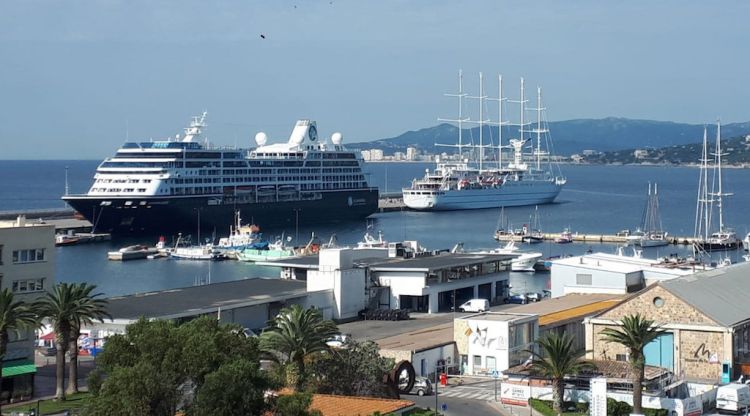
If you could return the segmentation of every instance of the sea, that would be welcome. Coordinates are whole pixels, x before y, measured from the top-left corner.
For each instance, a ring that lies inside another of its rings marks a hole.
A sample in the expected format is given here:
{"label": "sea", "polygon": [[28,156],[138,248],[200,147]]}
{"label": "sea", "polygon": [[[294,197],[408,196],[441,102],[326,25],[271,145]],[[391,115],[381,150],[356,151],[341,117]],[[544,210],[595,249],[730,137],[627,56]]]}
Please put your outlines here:
{"label": "sea", "polygon": [[[612,234],[622,229],[634,229],[641,223],[649,184],[658,184],[663,229],[676,236],[693,236],[698,177],[698,168],[662,166],[561,165],[561,169],[568,182],[554,203],[532,207],[504,208],[504,218],[515,229],[533,222],[535,214],[544,232],[559,232],[566,228],[575,233]],[[274,267],[263,267],[236,261],[206,262],[164,259],[121,262],[107,261],[106,252],[135,243],[155,244],[155,237],[116,239],[109,242],[56,248],[56,280],[66,282],[90,282],[108,297],[254,277],[277,278],[280,270]],[[285,234],[303,245],[314,234],[325,243],[333,234],[340,245],[355,245],[367,231],[381,232],[387,241],[417,240],[421,246],[430,249],[449,249],[461,242],[466,250],[492,249],[499,245],[492,237],[499,223],[501,209],[440,212],[416,212],[407,210],[374,214],[366,221],[332,224],[303,223],[286,229],[266,229],[258,223],[267,238]],[[71,193],[85,193],[88,189],[99,161],[0,161],[0,211],[57,208],[65,207],[60,198],[67,186]],[[750,206],[750,169],[724,169],[724,190],[733,194],[725,199],[725,223],[734,228],[742,238],[750,230],[750,217],[745,210]],[[366,163],[368,182],[384,193],[396,193],[434,165],[430,163]],[[562,245],[546,242],[522,248],[541,252],[547,257],[581,254],[588,251],[617,253],[618,245],[578,243]],[[549,273],[511,273],[511,292],[540,291],[549,287]],[[687,255],[689,250],[681,245],[643,249],[643,257],[655,258],[672,254]],[[742,249],[714,255],[715,261],[727,256],[734,262],[744,261]]]}

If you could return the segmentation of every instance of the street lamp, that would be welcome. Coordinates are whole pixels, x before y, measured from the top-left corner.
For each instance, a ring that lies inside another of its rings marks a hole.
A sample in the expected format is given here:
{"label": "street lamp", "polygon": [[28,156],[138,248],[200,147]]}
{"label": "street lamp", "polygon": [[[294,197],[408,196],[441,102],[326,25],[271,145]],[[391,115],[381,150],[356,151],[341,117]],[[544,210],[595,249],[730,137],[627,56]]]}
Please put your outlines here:
{"label": "street lamp", "polygon": [[303,209],[299,208],[294,208],[295,214],[295,245],[299,245],[299,212]]}

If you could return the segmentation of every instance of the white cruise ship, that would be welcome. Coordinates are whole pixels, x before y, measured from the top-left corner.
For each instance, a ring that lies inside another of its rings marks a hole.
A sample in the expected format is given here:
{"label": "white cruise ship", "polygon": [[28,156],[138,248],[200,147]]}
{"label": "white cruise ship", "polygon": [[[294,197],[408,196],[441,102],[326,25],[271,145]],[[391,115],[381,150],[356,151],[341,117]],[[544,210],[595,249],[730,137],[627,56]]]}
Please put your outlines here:
{"label": "white cruise ship", "polygon": [[[463,76],[459,75],[459,93],[448,95],[459,98],[459,117],[454,120],[441,120],[456,122],[458,126],[458,144],[448,146],[457,147],[462,158],[464,148],[474,149],[478,160],[471,164],[466,160],[459,162],[437,162],[437,167],[422,178],[413,180],[411,187],[403,189],[404,205],[417,210],[460,210],[535,205],[553,202],[567,181],[559,172],[549,159],[550,152],[543,149],[543,141],[549,149],[549,139],[546,121],[542,119],[541,89],[538,89],[536,109],[525,108],[524,82],[521,78],[521,99],[515,102],[520,103],[519,138],[509,139],[509,145],[502,145],[502,126],[510,124],[502,121],[503,117],[502,78],[498,78],[499,94],[497,99],[491,99],[484,96],[482,75],[480,73],[480,93],[478,97],[469,97],[479,99],[479,145],[464,144],[462,138],[462,123],[473,121],[462,117],[463,99],[468,96],[463,90]],[[490,123],[484,119],[483,109],[485,100],[499,101],[498,122]],[[497,143],[484,144],[483,133],[485,123],[499,125]],[[526,110],[537,110],[536,128],[528,130],[529,123],[523,122]],[[502,161],[503,149],[511,148],[512,156],[506,165]],[[495,156],[494,160],[485,160],[489,150]],[[524,153],[525,148],[531,144],[530,152]],[[533,134],[531,138],[525,138],[525,133]],[[544,156],[548,157],[546,161],[542,160]],[[556,169],[557,175],[552,171]]]}
{"label": "white cruise ship", "polygon": [[62,196],[65,201],[93,224],[96,230],[118,233],[160,233],[193,232],[199,227],[209,232],[227,230],[232,224],[236,213],[266,227],[364,218],[376,211],[378,202],[378,189],[368,186],[362,167],[363,162],[356,152],[344,149],[341,133],[334,133],[327,144],[318,139],[316,122],[299,119],[286,143],[267,144],[267,135],[261,132],[255,136],[257,147],[253,149],[223,148],[210,145],[202,136],[206,123],[206,113],[199,117],[194,118],[182,137],[154,141],[125,143],[114,156],[103,161],[97,169],[92,186],[87,194]]}

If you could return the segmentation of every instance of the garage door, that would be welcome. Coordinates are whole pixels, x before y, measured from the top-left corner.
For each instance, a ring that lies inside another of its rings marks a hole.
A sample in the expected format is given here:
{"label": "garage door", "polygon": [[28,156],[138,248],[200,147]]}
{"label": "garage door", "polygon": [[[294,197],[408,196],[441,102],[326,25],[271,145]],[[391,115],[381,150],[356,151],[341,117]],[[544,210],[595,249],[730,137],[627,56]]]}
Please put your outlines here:
{"label": "garage door", "polygon": [[674,338],[672,333],[666,333],[668,334],[663,334],[648,344],[644,349],[645,361],[647,365],[662,367],[673,371],[673,364]]}

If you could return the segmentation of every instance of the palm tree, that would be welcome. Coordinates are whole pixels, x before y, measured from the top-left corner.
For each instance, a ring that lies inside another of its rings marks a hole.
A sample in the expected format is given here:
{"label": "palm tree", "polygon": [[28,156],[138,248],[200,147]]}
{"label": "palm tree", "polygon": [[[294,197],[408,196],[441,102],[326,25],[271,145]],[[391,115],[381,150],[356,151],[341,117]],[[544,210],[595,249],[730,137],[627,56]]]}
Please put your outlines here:
{"label": "palm tree", "polygon": [[80,330],[83,325],[90,325],[96,320],[103,322],[105,317],[112,319],[111,315],[107,311],[107,301],[100,298],[101,293],[92,293],[96,286],[86,283],[80,283],[78,284],[73,284],[75,292],[74,298],[78,305],[75,313],[71,322],[71,332],[68,349],[69,359],[69,372],[68,385],[66,394],[73,394],[78,392],[78,346],[77,342],[81,334]]}
{"label": "palm tree", "polygon": [[564,379],[566,375],[573,375],[594,367],[590,362],[580,360],[586,351],[575,351],[574,338],[564,331],[561,335],[556,333],[548,333],[537,341],[542,352],[528,351],[532,354],[533,360],[530,368],[531,372],[552,380],[553,400],[553,409],[559,416],[562,412],[564,393]]}
{"label": "palm tree", "polygon": [[644,375],[645,363],[644,350],[645,346],[666,332],[658,325],[642,316],[639,313],[635,315],[629,315],[622,318],[620,329],[609,328],[604,329],[601,333],[603,340],[609,343],[619,343],[628,349],[629,353],[629,361],[631,368],[631,379],[633,386],[633,413],[638,414],[642,414],[642,386]]}
{"label": "palm tree", "polygon": [[[108,315],[103,310],[104,304],[102,299],[93,299],[101,294],[90,295],[94,287],[84,283],[59,283],[54,288],[38,301],[40,315],[52,323],[56,337],[57,352],[56,357],[56,399],[65,400],[64,382],[65,374],[65,356],[69,349],[75,350],[77,362],[77,338],[71,339],[75,335],[79,334],[80,325]],[[77,371],[70,375],[77,377]]]}
{"label": "palm tree", "polygon": [[38,318],[33,306],[22,301],[14,299],[14,295],[9,289],[5,288],[0,293],[0,385],[2,385],[2,361],[5,356],[11,332],[18,333],[24,329],[32,329],[37,327],[39,323]]}
{"label": "palm tree", "polygon": [[324,319],[319,310],[314,308],[304,309],[298,305],[292,305],[291,307],[282,309],[277,317],[269,322],[270,328],[263,332],[260,337],[259,346],[261,350],[268,353],[275,359],[284,365],[292,364],[296,373],[296,379],[288,384],[294,384],[297,391],[301,391],[305,378],[305,359],[311,355],[328,349],[327,341],[338,332],[338,328],[332,321]]}

